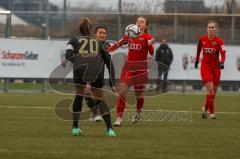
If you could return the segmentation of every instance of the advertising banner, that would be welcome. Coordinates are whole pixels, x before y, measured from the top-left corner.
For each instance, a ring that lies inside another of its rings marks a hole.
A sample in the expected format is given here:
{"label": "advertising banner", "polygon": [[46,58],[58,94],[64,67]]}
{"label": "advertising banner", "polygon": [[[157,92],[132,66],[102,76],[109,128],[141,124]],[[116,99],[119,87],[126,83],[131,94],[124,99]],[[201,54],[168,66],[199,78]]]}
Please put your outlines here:
{"label": "advertising banner", "polygon": [[[53,70],[60,65],[64,68],[66,67],[66,63],[64,63],[65,57],[64,55],[66,47],[67,41],[38,40],[7,39],[0,39],[0,78],[48,78]],[[169,80],[200,80],[200,70],[194,68],[195,57],[196,53],[196,44],[170,44],[169,45],[172,50],[174,57],[174,59],[169,71]],[[240,81],[240,46],[226,46],[227,53],[226,56],[225,68],[222,72],[221,80],[228,81]],[[119,78],[120,74],[126,58],[127,52],[127,46],[118,49],[112,53],[112,58],[115,68],[116,78]],[[150,64],[149,69],[151,69],[149,77],[154,76],[155,79],[157,71],[156,72],[157,67]],[[109,70],[105,69],[105,78],[108,78],[108,71]],[[156,51],[160,43],[156,43],[154,46]],[[154,57],[149,57],[150,61],[154,61]],[[72,73],[68,74],[68,78],[72,78]]]}

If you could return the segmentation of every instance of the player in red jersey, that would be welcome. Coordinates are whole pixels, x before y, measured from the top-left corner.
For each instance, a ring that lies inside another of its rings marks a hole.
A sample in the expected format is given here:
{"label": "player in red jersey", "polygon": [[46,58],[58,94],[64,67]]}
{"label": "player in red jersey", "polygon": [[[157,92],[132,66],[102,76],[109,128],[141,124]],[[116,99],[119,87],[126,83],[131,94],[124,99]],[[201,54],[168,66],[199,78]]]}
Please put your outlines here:
{"label": "player in red jersey", "polygon": [[108,48],[108,51],[111,52],[115,50],[124,44],[128,44],[128,54],[126,62],[124,66],[120,77],[119,90],[119,96],[117,102],[117,116],[116,122],[112,125],[117,126],[121,126],[122,122],[123,115],[125,107],[125,101],[128,89],[132,85],[134,86],[137,104],[137,109],[135,114],[132,119],[132,122],[135,123],[139,120],[141,111],[144,103],[143,93],[148,80],[147,64],[148,52],[152,55],[154,54],[154,48],[153,46],[154,40],[152,37],[152,35],[147,32],[148,24],[147,19],[143,17],[139,17],[136,23],[140,30],[140,34],[136,38],[130,39],[126,35],[119,41],[115,44]]}
{"label": "player in red jersey", "polygon": [[[217,34],[217,23],[214,21],[209,21],[208,23],[207,34],[200,37],[197,48],[197,52],[195,66],[197,70],[198,66],[201,50],[203,54],[203,57],[201,63],[201,77],[205,87],[206,87],[207,92],[205,105],[202,109],[202,118],[207,118],[208,116],[208,110],[210,114],[210,119],[216,119],[214,111],[214,106],[215,94],[216,96],[218,85],[219,87],[221,73],[221,69],[224,69],[225,55],[226,51],[223,40],[218,37]],[[221,54],[221,60],[219,60],[219,54]]]}

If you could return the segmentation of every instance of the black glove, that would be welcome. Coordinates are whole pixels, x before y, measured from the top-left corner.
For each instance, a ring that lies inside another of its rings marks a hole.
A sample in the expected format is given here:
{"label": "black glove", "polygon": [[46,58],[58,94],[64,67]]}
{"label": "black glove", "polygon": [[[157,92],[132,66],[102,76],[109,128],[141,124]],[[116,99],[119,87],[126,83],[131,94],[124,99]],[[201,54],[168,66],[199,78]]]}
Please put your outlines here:
{"label": "black glove", "polygon": [[195,69],[199,68],[198,67],[198,65],[199,61],[195,61]]}
{"label": "black glove", "polygon": [[219,65],[220,70],[221,69],[224,69],[224,64],[221,62]]}

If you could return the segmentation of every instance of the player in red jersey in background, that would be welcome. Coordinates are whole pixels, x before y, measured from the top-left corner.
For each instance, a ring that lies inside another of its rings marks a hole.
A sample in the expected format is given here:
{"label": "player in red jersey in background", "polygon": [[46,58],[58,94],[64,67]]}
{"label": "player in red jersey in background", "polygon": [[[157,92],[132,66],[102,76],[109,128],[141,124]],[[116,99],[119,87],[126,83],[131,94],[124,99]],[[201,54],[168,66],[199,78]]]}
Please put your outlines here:
{"label": "player in red jersey in background", "polygon": [[148,80],[147,63],[148,55],[148,51],[152,56],[154,53],[154,48],[153,46],[154,40],[152,37],[152,35],[147,32],[148,22],[146,18],[142,17],[138,17],[136,24],[140,30],[140,34],[135,38],[131,39],[125,36],[115,44],[109,47],[107,51],[111,52],[115,50],[124,44],[128,44],[128,54],[126,62],[124,66],[120,77],[119,90],[119,96],[117,102],[117,118],[113,126],[121,126],[122,122],[123,115],[125,107],[125,101],[128,89],[132,85],[134,86],[137,104],[137,109],[135,114],[132,119],[132,122],[135,123],[140,119],[140,113],[142,109],[144,104],[144,100],[143,93]]}
{"label": "player in red jersey in background", "polygon": [[[198,66],[201,50],[203,54],[203,57],[201,63],[201,77],[205,87],[206,87],[207,92],[205,105],[202,109],[202,118],[205,118],[204,119],[208,117],[208,110],[210,114],[210,119],[216,119],[214,109],[214,103],[216,92],[220,82],[221,70],[219,69],[224,69],[225,55],[226,51],[223,40],[218,37],[217,34],[217,23],[214,21],[210,21],[208,22],[207,31],[207,35],[204,35],[200,37],[197,48],[197,52],[195,66],[197,70]],[[221,60],[219,60],[219,54],[221,54]]]}

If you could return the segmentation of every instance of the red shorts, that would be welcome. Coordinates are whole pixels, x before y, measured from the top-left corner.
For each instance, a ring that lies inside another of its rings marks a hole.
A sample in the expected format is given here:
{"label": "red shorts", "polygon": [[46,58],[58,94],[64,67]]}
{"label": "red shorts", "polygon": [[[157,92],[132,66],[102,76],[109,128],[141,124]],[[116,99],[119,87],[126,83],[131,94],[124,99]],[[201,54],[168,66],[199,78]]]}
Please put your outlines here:
{"label": "red shorts", "polygon": [[120,78],[120,82],[126,83],[129,86],[133,85],[134,87],[139,86],[141,87],[142,85],[146,85],[148,81],[148,73],[146,69],[142,67],[138,69],[133,69],[128,65],[124,65]]}
{"label": "red shorts", "polygon": [[204,84],[208,82],[213,82],[214,85],[218,86],[220,83],[221,72],[220,68],[216,67],[218,66],[213,67],[205,65],[201,65],[201,77]]}

